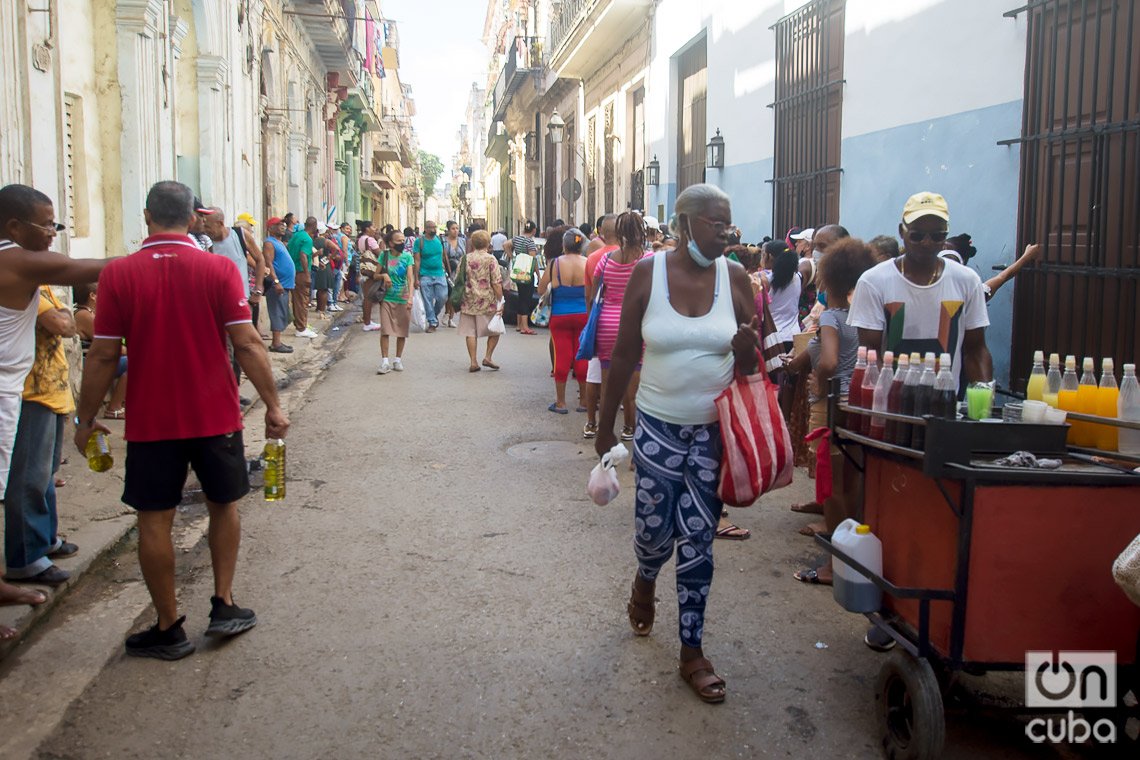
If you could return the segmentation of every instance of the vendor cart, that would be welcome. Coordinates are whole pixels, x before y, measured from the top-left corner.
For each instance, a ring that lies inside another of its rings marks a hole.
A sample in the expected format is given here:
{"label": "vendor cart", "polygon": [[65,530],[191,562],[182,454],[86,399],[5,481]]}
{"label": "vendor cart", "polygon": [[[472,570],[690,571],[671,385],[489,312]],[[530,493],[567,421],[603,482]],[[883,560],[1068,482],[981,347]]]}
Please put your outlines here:
{"label": "vendor cart", "polygon": [[[870,580],[883,592],[882,608],[866,617],[898,643],[877,678],[875,700],[883,749],[889,758],[933,758],[941,754],[945,733],[943,698],[958,672],[1024,671],[1027,651],[1115,651],[1119,692],[1140,694],[1140,611],[1114,583],[1111,563],[1140,531],[1140,475],[1065,447],[1066,425],[1043,425],[882,415],[899,424],[925,425],[925,452],[888,443],[834,424],[847,413],[862,413],[839,402],[836,387],[831,400],[832,439],[863,475],[863,520],[882,542],[882,574],[875,574],[820,536],[816,538],[827,551]],[[1020,469],[993,464],[999,457],[1020,450],[1063,460],[1059,470]],[[1120,721],[1118,739],[1128,741]]]}

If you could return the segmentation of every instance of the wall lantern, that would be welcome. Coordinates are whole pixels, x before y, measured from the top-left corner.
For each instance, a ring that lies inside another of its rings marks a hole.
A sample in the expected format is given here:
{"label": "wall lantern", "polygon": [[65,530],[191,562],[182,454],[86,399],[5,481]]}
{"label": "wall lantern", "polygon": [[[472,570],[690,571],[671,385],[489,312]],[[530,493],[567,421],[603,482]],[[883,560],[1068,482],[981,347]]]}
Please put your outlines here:
{"label": "wall lantern", "polygon": [[646,172],[646,179],[647,185],[655,187],[659,186],[660,172],[660,164],[655,154],[653,160],[647,165]]}
{"label": "wall lantern", "polygon": [[715,136],[707,143],[706,168],[724,169],[724,140],[718,127]]}
{"label": "wall lantern", "polygon": [[552,113],[548,126],[549,135],[553,144],[558,145],[562,144],[565,132],[565,123],[558,113],[556,109]]}

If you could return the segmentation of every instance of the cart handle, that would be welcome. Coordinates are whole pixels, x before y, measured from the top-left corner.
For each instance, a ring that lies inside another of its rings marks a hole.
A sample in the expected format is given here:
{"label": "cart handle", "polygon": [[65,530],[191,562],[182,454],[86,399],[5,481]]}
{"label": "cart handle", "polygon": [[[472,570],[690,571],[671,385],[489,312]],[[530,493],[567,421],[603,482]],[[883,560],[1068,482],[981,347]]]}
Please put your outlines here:
{"label": "cart handle", "polygon": [[865,577],[884,592],[895,598],[925,600],[955,601],[956,596],[953,590],[905,587],[897,586],[878,574],[874,573],[840,549],[834,546],[830,539],[817,534],[814,538],[823,549]]}

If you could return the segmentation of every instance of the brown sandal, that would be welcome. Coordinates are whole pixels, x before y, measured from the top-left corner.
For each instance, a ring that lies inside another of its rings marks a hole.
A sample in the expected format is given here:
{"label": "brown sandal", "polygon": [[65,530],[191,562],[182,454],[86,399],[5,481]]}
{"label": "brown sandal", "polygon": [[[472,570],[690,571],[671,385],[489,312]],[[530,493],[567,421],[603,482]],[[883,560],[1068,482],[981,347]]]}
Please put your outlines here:
{"label": "brown sandal", "polygon": [[627,612],[632,630],[638,636],[642,637],[649,636],[652,630],[655,616],[655,605],[652,599],[648,602],[636,601],[636,582],[631,588],[631,595],[630,600],[627,604]]}
{"label": "brown sandal", "polygon": [[726,694],[725,689],[725,681],[716,674],[710,661],[703,656],[680,664],[679,672],[682,678],[704,703],[717,704],[724,702]]}

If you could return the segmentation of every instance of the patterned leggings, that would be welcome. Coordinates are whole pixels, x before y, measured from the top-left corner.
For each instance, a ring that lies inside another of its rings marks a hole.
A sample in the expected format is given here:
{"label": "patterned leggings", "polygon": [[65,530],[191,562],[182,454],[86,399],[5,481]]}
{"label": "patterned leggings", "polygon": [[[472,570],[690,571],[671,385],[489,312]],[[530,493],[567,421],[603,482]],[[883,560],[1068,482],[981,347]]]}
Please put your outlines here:
{"label": "patterned leggings", "polygon": [[646,581],[653,582],[676,548],[676,578],[679,609],[679,631],[682,645],[701,648],[705,609],[713,574],[713,539],[723,506],[716,493],[722,456],[719,422],[703,425],[676,425],[661,421],[639,410],[634,442],[634,456],[637,468],[637,483],[634,546],[639,565],[639,574]]}

